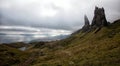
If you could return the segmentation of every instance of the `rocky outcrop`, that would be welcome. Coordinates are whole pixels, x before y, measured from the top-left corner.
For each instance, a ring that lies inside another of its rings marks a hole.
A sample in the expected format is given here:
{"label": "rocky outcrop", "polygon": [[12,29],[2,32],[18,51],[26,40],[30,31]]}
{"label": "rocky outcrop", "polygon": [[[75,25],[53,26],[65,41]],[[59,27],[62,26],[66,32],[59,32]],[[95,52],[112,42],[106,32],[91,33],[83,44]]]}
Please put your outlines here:
{"label": "rocky outcrop", "polygon": [[82,32],[86,33],[91,31],[96,30],[95,33],[97,33],[100,29],[101,31],[101,28],[109,25],[109,24],[106,19],[105,12],[103,7],[101,8],[95,7],[94,15],[91,25],[90,24],[88,19],[86,15],[84,16],[84,20],[85,22],[83,27],[81,27],[83,28],[79,30],[73,33],[74,34],[78,34],[76,33]]}
{"label": "rocky outcrop", "polygon": [[108,26],[108,23],[106,19],[105,12],[103,7],[101,8],[95,7],[94,15],[91,26],[89,23],[89,21],[86,15],[85,14],[85,18],[84,16],[85,23],[81,30],[83,32],[88,32],[95,29],[99,29],[95,31],[98,32],[102,27],[107,26]]}
{"label": "rocky outcrop", "polygon": [[91,26],[93,28],[99,28],[105,26],[109,25],[108,24],[106,19],[105,12],[103,7],[101,8],[95,7],[94,15]]}
{"label": "rocky outcrop", "polygon": [[88,32],[90,29],[90,24],[88,19],[86,15],[84,17],[84,21],[85,21],[84,25],[81,30],[83,32]]}

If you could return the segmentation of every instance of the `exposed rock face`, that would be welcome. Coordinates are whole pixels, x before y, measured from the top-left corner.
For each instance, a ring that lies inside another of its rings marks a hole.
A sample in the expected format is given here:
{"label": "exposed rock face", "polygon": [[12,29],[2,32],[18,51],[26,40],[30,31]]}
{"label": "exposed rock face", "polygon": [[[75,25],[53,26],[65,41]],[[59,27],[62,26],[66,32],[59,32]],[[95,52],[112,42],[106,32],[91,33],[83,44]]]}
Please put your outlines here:
{"label": "exposed rock face", "polygon": [[96,7],[95,6],[94,17],[92,21],[91,27],[94,28],[106,26],[108,25],[105,15],[104,8],[100,8]]}
{"label": "exposed rock face", "polygon": [[108,24],[108,22],[107,22],[104,10],[104,8],[101,8],[95,7],[94,15],[91,26],[89,23],[89,21],[86,15],[85,14],[84,21],[85,19],[85,24],[82,28],[81,31],[84,32],[88,32],[97,28],[99,30],[95,31],[98,32],[103,26],[107,26]]}
{"label": "exposed rock face", "polygon": [[81,27],[83,28],[73,33],[74,34],[76,34],[80,32],[87,32],[97,29],[95,32],[96,33],[100,30],[101,30],[102,27],[106,26],[110,25],[109,24],[106,19],[104,8],[101,8],[95,7],[94,15],[91,26],[89,23],[89,21],[86,15],[84,17],[85,23],[83,27]]}
{"label": "exposed rock face", "polygon": [[83,32],[88,32],[90,29],[90,24],[88,19],[86,15],[84,17],[84,21],[85,21],[84,25],[81,30]]}

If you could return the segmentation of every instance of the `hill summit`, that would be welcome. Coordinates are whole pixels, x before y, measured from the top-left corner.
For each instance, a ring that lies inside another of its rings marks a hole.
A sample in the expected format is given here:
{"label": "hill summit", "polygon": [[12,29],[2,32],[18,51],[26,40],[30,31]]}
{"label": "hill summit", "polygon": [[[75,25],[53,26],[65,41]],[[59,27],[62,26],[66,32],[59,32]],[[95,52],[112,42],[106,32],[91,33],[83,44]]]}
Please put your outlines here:
{"label": "hill summit", "polygon": [[93,18],[91,26],[96,28],[97,27],[107,26],[108,24],[106,19],[105,12],[103,7],[101,8],[95,7],[94,16],[94,18]]}
{"label": "hill summit", "polygon": [[84,19],[85,22],[83,27],[81,28],[83,29],[78,30],[77,33],[81,32],[79,31],[83,32],[87,32],[97,29],[99,29],[95,31],[97,32],[98,31],[103,27],[108,26],[108,23],[106,18],[105,11],[103,7],[102,8],[96,7],[95,7],[93,20],[92,21],[92,22],[91,26],[88,18],[85,14]]}

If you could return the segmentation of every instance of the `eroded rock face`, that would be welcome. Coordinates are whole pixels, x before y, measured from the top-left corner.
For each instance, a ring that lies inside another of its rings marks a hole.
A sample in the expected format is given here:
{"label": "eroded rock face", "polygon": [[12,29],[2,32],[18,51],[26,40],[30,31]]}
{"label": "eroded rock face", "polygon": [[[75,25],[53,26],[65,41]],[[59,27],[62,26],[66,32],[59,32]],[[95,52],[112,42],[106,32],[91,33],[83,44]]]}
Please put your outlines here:
{"label": "eroded rock face", "polygon": [[91,26],[90,23],[86,15],[84,16],[84,20],[85,22],[83,27],[81,27],[83,28],[73,33],[74,34],[81,32],[86,32],[84,33],[97,29],[95,32],[96,33],[100,30],[101,30],[102,27],[108,26],[109,23],[107,22],[105,14],[104,8],[101,8],[95,7],[93,20],[92,21]]}
{"label": "eroded rock face", "polygon": [[106,26],[108,25],[105,14],[104,9],[105,8],[101,8],[95,7],[94,16],[93,20],[92,21],[91,27],[94,28]]}
{"label": "eroded rock face", "polygon": [[90,24],[88,19],[86,15],[84,17],[84,21],[85,21],[84,25],[81,30],[83,32],[88,32],[90,29]]}

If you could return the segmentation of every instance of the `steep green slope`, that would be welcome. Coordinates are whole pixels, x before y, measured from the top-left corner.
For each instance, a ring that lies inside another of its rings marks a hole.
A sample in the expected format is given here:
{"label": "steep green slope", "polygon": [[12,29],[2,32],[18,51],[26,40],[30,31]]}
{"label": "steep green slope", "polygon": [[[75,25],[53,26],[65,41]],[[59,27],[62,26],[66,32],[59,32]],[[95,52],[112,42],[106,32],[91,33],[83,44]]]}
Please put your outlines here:
{"label": "steep green slope", "polygon": [[120,66],[120,20],[118,20],[106,27],[104,27],[99,31],[96,34],[96,31],[97,29],[93,31],[85,33],[79,32],[70,36],[69,38],[60,41],[46,42],[37,42],[30,45],[29,45],[30,47],[25,51],[21,51],[15,48],[17,48],[22,47],[21,43],[9,44],[11,45],[4,44],[0,45],[0,66],[19,66],[17,65],[26,66],[62,66]]}
{"label": "steep green slope", "polygon": [[41,56],[38,56],[38,57],[34,63],[33,62],[33,66],[120,66],[120,20],[119,20],[115,22],[114,23],[107,27],[103,27],[101,30],[96,33],[95,34],[96,30],[93,31],[88,33],[82,33],[80,32],[64,40],[62,40],[57,43],[59,46],[59,48],[57,49],[52,48],[52,49],[45,47],[47,48],[39,49],[37,47],[36,51],[41,51],[45,54]]}
{"label": "steep green slope", "polygon": [[9,66],[16,65],[23,62],[28,58],[29,54],[26,52],[21,51],[15,48],[7,46],[8,45],[1,44],[0,47],[0,66]]}

